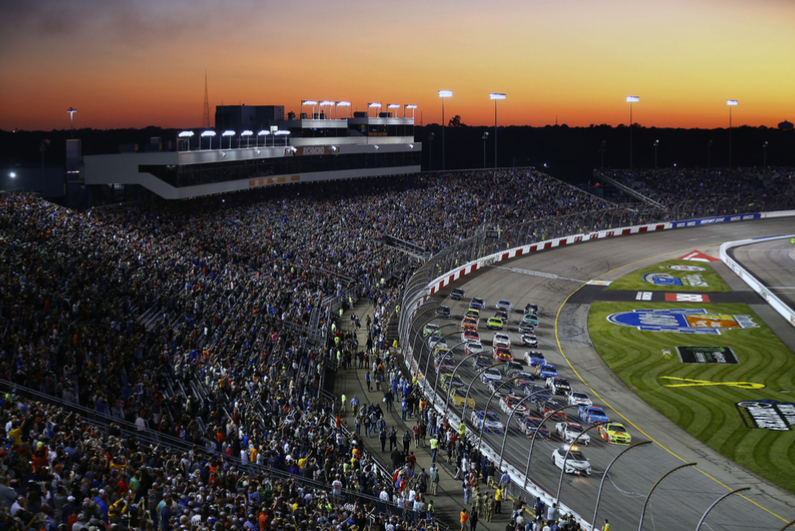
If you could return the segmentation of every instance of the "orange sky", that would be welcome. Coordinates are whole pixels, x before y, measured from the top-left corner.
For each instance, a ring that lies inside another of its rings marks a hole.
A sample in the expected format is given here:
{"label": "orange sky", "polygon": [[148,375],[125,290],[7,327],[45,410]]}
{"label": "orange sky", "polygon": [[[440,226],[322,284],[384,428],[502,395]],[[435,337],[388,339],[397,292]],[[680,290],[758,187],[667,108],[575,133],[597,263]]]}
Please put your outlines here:
{"label": "orange sky", "polygon": [[556,122],[578,125],[628,123],[627,94],[641,96],[634,108],[634,121],[649,127],[725,127],[728,123],[727,98],[738,99],[732,123],[773,126],[784,119],[795,120],[795,3],[791,0],[581,0],[405,1],[353,0],[284,2],[187,0],[118,2],[94,0],[6,0],[0,4],[0,19],[6,22],[0,36],[0,129],[58,129],[69,127],[67,107],[76,107],[75,127],[197,127],[201,125],[205,69],[208,73],[211,116],[217,103],[276,104],[297,112],[301,99],[349,100],[362,111],[370,101],[418,104],[425,124],[442,120],[438,89],[451,89],[455,95],[446,101],[446,118],[459,114],[467,125],[494,125],[494,107],[488,92],[507,92],[507,99],[497,104],[500,125],[544,125]]}

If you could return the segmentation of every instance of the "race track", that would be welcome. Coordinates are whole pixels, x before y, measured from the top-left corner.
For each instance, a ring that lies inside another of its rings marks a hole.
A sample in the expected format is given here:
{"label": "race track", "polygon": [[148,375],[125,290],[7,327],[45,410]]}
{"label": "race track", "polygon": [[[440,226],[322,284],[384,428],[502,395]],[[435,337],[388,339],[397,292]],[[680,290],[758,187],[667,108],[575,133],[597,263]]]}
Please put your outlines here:
{"label": "race track", "polygon": [[[488,267],[444,288],[436,297],[439,302],[451,306],[453,317],[442,333],[455,332],[471,297],[482,296],[487,304],[479,325],[484,349],[490,351],[492,334],[484,326],[498,299],[507,298],[515,304],[509,327],[515,356],[521,360],[526,349],[521,346],[517,326],[523,306],[530,301],[540,305],[539,348],[576,389],[587,391],[596,405],[602,405],[611,419],[625,423],[635,442],[651,439],[654,443],[628,452],[611,470],[605,484],[596,524],[608,517],[614,529],[636,529],[645,498],[654,483],[671,468],[687,462],[698,462],[698,468],[684,468],[663,481],[653,494],[645,514],[644,529],[670,530],[693,529],[708,506],[731,489],[752,486],[745,499],[737,497],[726,501],[710,514],[702,529],[746,530],[751,529],[779,529],[789,520],[795,519],[795,496],[746,471],[700,443],[640,399],[605,365],[590,343],[586,322],[590,303],[582,297],[584,283],[592,279],[614,280],[632,271],[668,259],[678,258],[696,249],[712,256],[718,256],[718,246],[725,241],[791,232],[792,220],[775,219],[665,231],[595,241],[532,254]],[[595,472],[589,477],[564,476],[560,500],[590,521],[599,483],[606,466],[624,447],[605,443],[591,430],[591,446],[583,449]],[[551,453],[562,444],[554,435],[549,441],[536,440],[529,477],[553,496],[557,490],[561,471],[551,463]],[[795,346],[795,332],[761,298],[745,294],[754,302],[754,309],[791,349]],[[517,430],[514,415],[503,458],[520,470],[525,471],[530,441]],[[748,292],[747,286],[720,262],[714,267],[735,290]],[[472,393],[479,409],[483,409],[490,394],[484,384],[475,382]],[[455,286],[466,290],[464,301],[455,302],[445,298]],[[476,373],[468,362],[457,372],[467,384]],[[498,452],[504,437],[486,434],[483,439]],[[488,409],[498,413],[503,424],[508,419],[494,399]],[[436,378],[431,362],[427,382],[432,385]],[[424,349],[418,365],[424,369],[428,349]],[[449,337],[450,346],[459,341],[458,335]],[[463,350],[456,350],[457,361],[463,358]],[[740,255],[737,260],[754,270]]]}
{"label": "race track", "polygon": [[[750,271],[773,293],[791,308],[795,307],[795,256],[794,245],[787,239],[780,239],[766,242],[756,243],[730,249],[728,254]],[[791,225],[789,231],[794,230]]]}

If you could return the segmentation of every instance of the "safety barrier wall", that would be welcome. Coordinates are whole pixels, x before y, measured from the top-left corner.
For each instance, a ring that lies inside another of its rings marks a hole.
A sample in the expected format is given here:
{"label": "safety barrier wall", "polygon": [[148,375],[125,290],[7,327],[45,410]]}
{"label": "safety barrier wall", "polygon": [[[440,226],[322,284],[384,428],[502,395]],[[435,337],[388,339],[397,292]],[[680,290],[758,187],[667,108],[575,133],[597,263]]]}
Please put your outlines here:
{"label": "safety barrier wall", "polygon": [[786,304],[774,294],[760,281],[727,254],[729,249],[746,245],[787,238],[792,239],[795,234],[783,235],[742,240],[723,243],[720,248],[720,259],[746,283],[750,287],[756,292],[791,325],[795,327],[795,311]]}
{"label": "safety barrier wall", "polygon": [[[549,239],[489,254],[466,263],[441,274],[421,286],[416,282],[406,288],[403,301],[404,312],[401,316],[399,332],[407,367],[413,376],[417,376],[420,386],[427,396],[432,396],[435,390],[424,378],[424,367],[420,368],[415,358],[411,339],[412,323],[420,308],[431,296],[450,284],[469,274],[493,264],[528,254],[570,245],[601,239],[667,230],[758,219],[795,216],[795,211],[776,211],[763,213],[752,213],[724,216],[717,216],[678,221],[671,221],[629,226]],[[526,484],[529,493],[540,498],[547,504],[556,502],[562,512],[573,514],[586,529],[594,529],[591,523],[584,519],[528,478],[518,469],[503,457],[503,467],[507,469],[513,482],[521,488]],[[441,255],[447,255],[448,261],[452,253],[449,247],[431,258],[428,264],[415,273],[415,281],[428,278],[431,262]],[[460,423],[461,419],[452,411],[445,411],[443,400],[434,402],[434,408],[441,414],[446,414],[451,421]],[[486,444],[481,451],[495,462],[500,456]],[[789,319],[795,326],[795,317],[790,309]],[[774,296],[761,286],[767,293],[767,300]],[[723,260],[724,250],[722,245],[720,254]],[[441,264],[445,258],[440,258],[437,262]],[[746,271],[744,278],[751,277]],[[737,270],[724,259],[733,270]]]}

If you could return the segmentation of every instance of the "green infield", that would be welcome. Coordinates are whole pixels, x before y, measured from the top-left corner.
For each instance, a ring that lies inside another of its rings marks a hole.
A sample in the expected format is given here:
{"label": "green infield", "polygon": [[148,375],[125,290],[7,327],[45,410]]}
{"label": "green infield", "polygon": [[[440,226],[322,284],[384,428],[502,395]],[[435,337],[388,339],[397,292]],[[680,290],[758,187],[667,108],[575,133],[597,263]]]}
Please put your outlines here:
{"label": "green infield", "polygon": [[[695,304],[602,302],[592,304],[588,324],[593,344],[612,370],[638,395],[696,438],[739,464],[790,491],[795,492],[795,425],[795,405],[795,356],[746,304]],[[634,323],[646,328],[695,330],[687,327],[722,327],[717,335],[668,331],[640,330]],[[635,310],[668,310],[664,312],[645,313],[641,318]],[[676,314],[682,308],[704,314]],[[763,400],[771,400],[786,404],[756,403]],[[608,321],[610,315],[624,325]]]}
{"label": "green infield", "polygon": [[705,292],[728,292],[732,290],[714,270],[709,263],[680,260],[670,260],[636,271],[613,282],[608,286],[607,290],[652,291],[672,291]]}

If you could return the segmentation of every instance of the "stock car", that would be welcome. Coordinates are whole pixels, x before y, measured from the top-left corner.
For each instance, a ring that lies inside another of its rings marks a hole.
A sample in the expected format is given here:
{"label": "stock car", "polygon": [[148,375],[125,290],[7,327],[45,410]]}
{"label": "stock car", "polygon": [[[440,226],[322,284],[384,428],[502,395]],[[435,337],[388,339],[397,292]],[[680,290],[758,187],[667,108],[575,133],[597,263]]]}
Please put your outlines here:
{"label": "stock car", "polygon": [[472,363],[473,370],[479,371],[486,368],[492,366],[493,362],[492,358],[485,354],[479,354],[473,358]]}
{"label": "stock car", "polygon": [[620,423],[609,422],[611,423],[598,426],[596,429],[599,436],[609,443],[627,445],[631,443],[631,435],[626,430],[624,426]]}
{"label": "stock car", "polygon": [[557,371],[554,365],[542,364],[536,367],[536,373],[538,377],[545,380],[551,377],[557,377],[558,375]]}
{"label": "stock car", "polygon": [[525,395],[531,395],[535,393],[539,393],[530,398],[531,403],[543,402],[551,398],[549,391],[545,387],[538,385],[533,385],[528,388],[525,388]]}
{"label": "stock car", "polygon": [[512,304],[509,300],[505,299],[500,299],[496,305],[496,309],[499,311],[503,311],[508,313],[511,312],[512,308],[513,308]]}
{"label": "stock car", "polygon": [[497,310],[494,316],[503,320],[504,323],[507,324],[509,320],[509,316],[507,312],[501,310]]}
{"label": "stock car", "polygon": [[465,348],[465,355],[470,356],[468,355],[483,353],[484,351],[483,347],[479,340],[477,341],[467,341]]}
{"label": "stock car", "polygon": [[519,332],[524,333],[534,333],[535,331],[535,326],[527,322],[523,321],[521,321],[518,326],[518,328]]}
{"label": "stock car", "polygon": [[591,466],[588,460],[582,453],[577,446],[564,445],[552,452],[552,460],[556,467],[563,469],[565,473],[580,475],[590,475],[591,471]]}
{"label": "stock car", "polygon": [[479,411],[472,411],[470,419],[477,430],[481,430],[485,433],[503,434],[505,427],[495,412],[485,412],[481,410]]}
{"label": "stock car", "polygon": [[567,400],[570,405],[581,405],[590,406],[594,404],[586,393],[579,391],[573,390],[568,393]]}
{"label": "stock car", "polygon": [[530,333],[526,333],[521,335],[521,341],[523,345],[529,347],[533,348],[538,346],[538,340],[536,335]]}
{"label": "stock car", "polygon": [[448,392],[450,388],[454,388],[461,389],[466,387],[466,385],[461,378],[457,375],[453,376],[449,373],[445,373],[440,375],[440,386],[444,392]]}
{"label": "stock car", "polygon": [[480,312],[478,309],[472,308],[468,308],[466,312],[465,313],[465,317],[473,319],[478,320],[480,316]]}
{"label": "stock car", "polygon": [[522,321],[530,324],[537,328],[538,325],[538,318],[537,314],[531,313],[526,313],[523,317]]}
{"label": "stock car", "polygon": [[435,348],[442,347],[447,348],[448,346],[446,339],[436,335],[431,335],[428,340],[428,343],[431,348]]}
{"label": "stock car", "polygon": [[461,322],[461,328],[462,332],[468,329],[477,331],[478,326],[478,322],[476,319],[465,317]]}
{"label": "stock car", "polygon": [[453,355],[450,350],[445,348],[441,348],[436,351],[434,359],[434,366],[438,371],[447,370],[451,371],[455,369],[456,363]]}
{"label": "stock car", "polygon": [[479,335],[477,331],[470,328],[468,328],[462,332],[462,341],[479,341],[480,339]]}
{"label": "stock car", "polygon": [[531,303],[527,303],[524,308],[524,312],[525,314],[529,313],[538,314],[539,309],[538,305]]}
{"label": "stock car", "polygon": [[490,317],[487,322],[487,329],[492,330],[502,330],[504,327],[504,323],[502,319],[498,317]]}
{"label": "stock car", "polygon": [[522,391],[526,393],[528,388],[531,388],[534,384],[534,380],[532,377],[528,378],[521,377],[513,381],[517,389]]}
{"label": "stock car", "polygon": [[578,413],[579,418],[587,425],[592,425],[598,422],[609,422],[608,418],[601,407],[595,406],[579,406]]}
{"label": "stock car", "polygon": [[493,349],[493,353],[495,361],[508,362],[513,361],[513,356],[511,350],[502,346],[498,346]]}
{"label": "stock car", "polygon": [[449,307],[447,306],[442,305],[436,308],[435,316],[445,318],[450,318],[451,316],[451,311]]}
{"label": "stock car", "polygon": [[[461,408],[463,407],[466,396],[465,392],[454,387],[450,393],[450,400],[453,406]],[[471,397],[467,399],[466,398],[467,408],[475,408],[475,400]]]}
{"label": "stock car", "polygon": [[498,381],[493,381],[488,383],[488,388],[490,393],[494,393],[496,397],[501,397],[513,394],[514,390],[512,383],[508,382]]}
{"label": "stock car", "polygon": [[479,378],[482,383],[487,384],[492,381],[496,381],[499,382],[503,381],[502,375],[498,369],[494,368],[490,368],[485,370],[481,373]]}
{"label": "stock car", "polygon": [[516,410],[516,413],[521,415],[528,412],[528,407],[523,403],[519,403],[524,399],[513,395],[507,395],[500,398],[500,406],[503,412],[510,414],[514,410]]}
{"label": "stock car", "polygon": [[538,430],[539,436],[548,440],[550,437],[550,432],[542,422],[542,419],[534,416],[530,416],[526,417],[520,417],[517,422],[521,431],[530,439]]}
{"label": "stock car", "polygon": [[587,433],[583,434],[584,427],[581,424],[572,422],[558,422],[556,425],[556,433],[563,442],[570,444],[577,438],[577,444],[587,446],[590,444],[590,437]]}
{"label": "stock car", "polygon": [[439,328],[439,325],[435,323],[426,323],[423,329],[423,333],[426,337],[430,335],[435,333]]}
{"label": "stock car", "polygon": [[507,334],[498,332],[493,335],[492,342],[493,346],[502,346],[506,348],[511,348],[511,342],[510,338]]}
{"label": "stock car", "polygon": [[[537,400],[537,411],[544,417],[565,406],[565,404],[555,398],[551,398],[542,402]],[[564,422],[566,421],[566,415],[565,411],[557,411],[549,417],[554,420]]]}
{"label": "stock car", "polygon": [[535,350],[525,352],[524,356],[526,364],[532,367],[546,362],[545,358],[542,352]]}
{"label": "stock car", "polygon": [[515,361],[511,361],[506,363],[502,368],[503,374],[507,377],[511,377],[515,375],[515,373],[522,372],[524,368],[521,364]]}
{"label": "stock car", "polygon": [[465,294],[465,290],[464,290],[460,288],[456,288],[451,291],[450,296],[449,296],[451,300],[459,300],[457,301],[463,300],[463,298]]}
{"label": "stock car", "polygon": [[566,379],[559,377],[553,378],[546,378],[546,387],[554,394],[560,395],[561,394],[566,395],[571,389],[571,387]]}
{"label": "stock car", "polygon": [[475,309],[480,310],[484,309],[486,305],[484,299],[479,297],[473,297],[470,302],[469,307]]}

